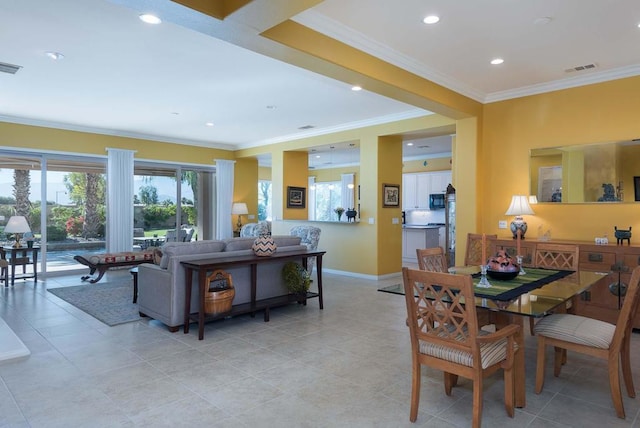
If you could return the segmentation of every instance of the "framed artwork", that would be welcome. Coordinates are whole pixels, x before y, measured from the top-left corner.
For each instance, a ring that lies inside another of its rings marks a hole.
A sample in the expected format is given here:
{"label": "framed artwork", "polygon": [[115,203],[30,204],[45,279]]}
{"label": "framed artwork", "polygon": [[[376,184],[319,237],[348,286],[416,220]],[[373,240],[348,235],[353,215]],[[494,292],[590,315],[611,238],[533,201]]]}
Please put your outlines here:
{"label": "framed artwork", "polygon": [[640,201],[640,177],[638,176],[634,176],[634,200],[636,201]]}
{"label": "framed artwork", "polygon": [[383,207],[400,207],[400,186],[395,184],[383,184]]}
{"label": "framed artwork", "polygon": [[304,209],[306,205],[306,188],[302,187],[298,187],[288,186],[287,189],[287,208],[300,208]]}

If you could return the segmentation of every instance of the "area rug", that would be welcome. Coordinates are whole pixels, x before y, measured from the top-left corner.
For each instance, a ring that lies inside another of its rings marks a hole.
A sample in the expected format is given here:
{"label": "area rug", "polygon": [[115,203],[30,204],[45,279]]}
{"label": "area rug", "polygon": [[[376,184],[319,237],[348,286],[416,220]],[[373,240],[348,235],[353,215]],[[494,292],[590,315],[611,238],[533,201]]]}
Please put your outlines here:
{"label": "area rug", "polygon": [[121,280],[112,282],[66,287],[47,289],[53,294],[101,321],[110,326],[136,321],[140,319],[137,304],[132,303],[133,293],[133,285],[131,280]]}

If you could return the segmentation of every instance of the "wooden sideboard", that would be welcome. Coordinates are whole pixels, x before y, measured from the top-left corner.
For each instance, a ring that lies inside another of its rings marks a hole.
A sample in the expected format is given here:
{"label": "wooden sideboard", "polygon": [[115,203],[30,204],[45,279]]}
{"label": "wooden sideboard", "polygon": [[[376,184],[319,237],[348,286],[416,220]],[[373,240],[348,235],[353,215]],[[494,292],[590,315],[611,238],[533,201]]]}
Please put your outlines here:
{"label": "wooden sideboard", "polygon": [[[618,283],[618,273],[615,268],[621,268],[620,278],[622,283],[628,285],[631,275],[631,271],[640,264],[640,246],[618,245],[614,244],[602,245],[597,245],[593,242],[561,240],[554,240],[545,242],[561,244],[576,244],[580,246],[579,266],[580,270],[585,270],[603,272],[609,272],[609,275],[598,282],[588,291],[583,294],[576,304],[576,313],[585,316],[602,320],[615,324],[619,313],[619,301],[618,296],[609,290],[609,285]],[[537,244],[543,241],[525,239],[520,242],[524,268],[533,266],[534,256]],[[509,238],[500,238],[495,241],[496,250],[506,250],[508,254],[514,256],[516,252],[516,240]],[[634,321],[634,328],[640,328],[640,307]]]}

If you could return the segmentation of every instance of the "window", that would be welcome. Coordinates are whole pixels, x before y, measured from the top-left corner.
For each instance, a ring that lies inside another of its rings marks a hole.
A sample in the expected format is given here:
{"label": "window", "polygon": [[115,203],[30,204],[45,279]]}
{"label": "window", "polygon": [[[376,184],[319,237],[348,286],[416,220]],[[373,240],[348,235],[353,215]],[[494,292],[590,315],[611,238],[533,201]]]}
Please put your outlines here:
{"label": "window", "polygon": [[258,220],[261,221],[268,220],[269,222],[272,218],[272,190],[271,181],[263,180],[258,180]]}
{"label": "window", "polygon": [[341,206],[342,196],[342,189],[340,180],[335,182],[315,182],[315,217],[311,220],[322,221],[337,221],[338,219],[336,214],[333,210],[337,207]]}

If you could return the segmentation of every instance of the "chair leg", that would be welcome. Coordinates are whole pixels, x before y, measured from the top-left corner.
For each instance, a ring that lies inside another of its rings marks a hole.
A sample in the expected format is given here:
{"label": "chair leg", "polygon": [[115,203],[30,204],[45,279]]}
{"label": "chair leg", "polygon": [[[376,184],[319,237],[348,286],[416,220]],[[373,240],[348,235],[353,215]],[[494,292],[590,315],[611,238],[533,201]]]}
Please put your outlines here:
{"label": "chair leg", "polygon": [[554,375],[555,377],[559,377],[561,370],[561,369],[563,362],[563,356],[567,356],[566,355],[563,349],[559,347],[554,347]]}
{"label": "chair leg", "polygon": [[456,386],[457,385],[458,377],[457,375],[446,372],[444,372],[444,378],[445,392],[447,396],[451,396],[452,388]]}
{"label": "chair leg", "polygon": [[415,357],[413,362],[412,379],[412,393],[411,397],[410,420],[411,422],[415,422],[417,418],[420,396],[421,370],[421,366]]}
{"label": "chair leg", "polygon": [[482,419],[483,401],[483,378],[481,373],[476,373],[473,382],[473,415],[472,428],[480,428]]}
{"label": "chair leg", "polygon": [[628,396],[632,398],[636,397],[633,381],[632,373],[630,365],[630,341],[628,335],[623,341],[620,354],[622,367],[623,376]]}
{"label": "chair leg", "polygon": [[545,340],[544,336],[538,335],[537,346],[536,378],[535,391],[536,394],[540,394],[543,388],[544,382],[545,373],[546,355],[546,347]]}
{"label": "chair leg", "polygon": [[609,379],[612,399],[616,413],[619,418],[623,419],[625,418],[625,414],[622,400],[619,373],[619,355],[614,355],[609,357]]}

